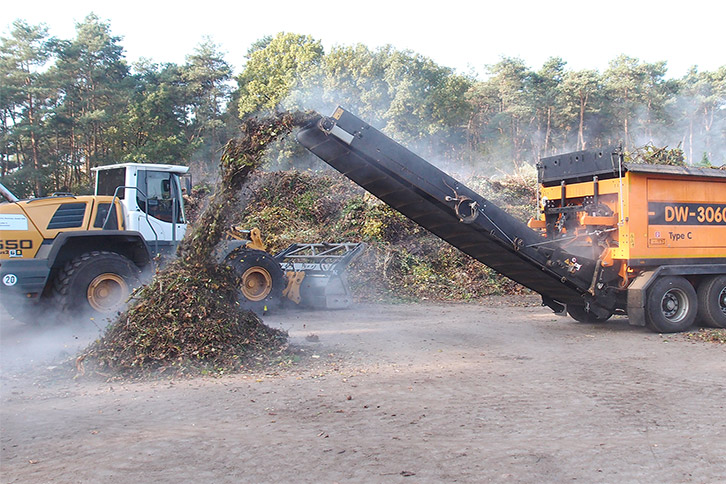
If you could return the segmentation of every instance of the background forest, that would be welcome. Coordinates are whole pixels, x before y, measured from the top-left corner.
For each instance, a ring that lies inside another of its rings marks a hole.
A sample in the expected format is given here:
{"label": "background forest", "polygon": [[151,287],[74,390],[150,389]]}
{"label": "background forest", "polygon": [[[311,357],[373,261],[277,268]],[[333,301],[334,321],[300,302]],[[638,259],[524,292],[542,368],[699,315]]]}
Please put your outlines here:
{"label": "background forest", "polygon": [[[314,109],[329,115],[338,103],[435,163],[473,173],[514,172],[546,155],[585,148],[597,148],[620,143],[631,149],[649,145],[682,149],[687,164],[720,166],[726,162],[726,65],[712,72],[701,72],[695,67],[679,80],[668,77],[666,61],[650,63],[624,55],[611,60],[606,71],[568,69],[565,59],[554,57],[536,69],[515,58],[505,58],[488,67],[486,79],[457,72],[417,54],[390,46],[370,50],[366,45],[336,46],[326,52],[319,39],[284,32],[255,42],[240,63],[238,76],[215,43],[207,39],[188,55],[184,64],[140,62],[128,65],[120,38],[112,36],[110,25],[92,14],[76,26],[75,39],[50,38],[46,27],[17,20],[0,40],[0,175],[4,184],[19,197],[40,196],[57,191],[90,192],[91,167],[122,162],[148,162],[190,165],[197,177],[214,176],[223,144],[236,135],[241,118],[278,109]],[[272,168],[322,168],[322,164],[289,140],[281,144],[267,165]]]}

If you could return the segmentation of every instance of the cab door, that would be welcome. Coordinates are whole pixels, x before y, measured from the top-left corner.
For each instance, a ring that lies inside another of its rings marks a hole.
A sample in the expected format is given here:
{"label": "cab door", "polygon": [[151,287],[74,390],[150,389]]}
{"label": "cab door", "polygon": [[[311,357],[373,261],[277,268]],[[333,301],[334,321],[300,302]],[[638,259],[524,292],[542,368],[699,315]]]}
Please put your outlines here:
{"label": "cab door", "polygon": [[136,209],[129,212],[129,227],[142,233],[152,249],[155,243],[165,246],[173,245],[183,237],[186,227],[178,175],[171,172],[148,170],[137,170]]}

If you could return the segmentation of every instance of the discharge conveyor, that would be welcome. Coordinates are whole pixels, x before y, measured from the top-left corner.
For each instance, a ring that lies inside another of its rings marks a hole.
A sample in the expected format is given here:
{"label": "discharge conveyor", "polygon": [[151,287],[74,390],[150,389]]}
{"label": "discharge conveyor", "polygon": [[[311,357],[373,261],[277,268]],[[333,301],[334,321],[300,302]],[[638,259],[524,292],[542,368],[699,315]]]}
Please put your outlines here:
{"label": "discharge conveyor", "polygon": [[502,274],[542,295],[544,304],[556,311],[564,309],[563,305],[588,305],[592,311],[612,312],[612,297],[605,301],[598,301],[591,290],[600,274],[597,261],[570,254],[563,250],[557,241],[550,241],[472,190],[344,109],[338,107],[332,117],[321,116],[299,132],[297,138],[300,143],[338,171],[407,217],[455,247]]}

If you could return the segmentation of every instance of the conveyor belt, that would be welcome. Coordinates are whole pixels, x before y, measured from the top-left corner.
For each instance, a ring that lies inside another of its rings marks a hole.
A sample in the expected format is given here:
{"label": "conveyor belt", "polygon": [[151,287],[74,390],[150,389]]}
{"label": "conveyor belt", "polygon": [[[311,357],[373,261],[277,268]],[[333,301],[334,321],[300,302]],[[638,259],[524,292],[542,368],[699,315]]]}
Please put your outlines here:
{"label": "conveyor belt", "polygon": [[[324,118],[300,131],[297,138],[300,143],[347,177],[406,216],[452,245],[500,273],[550,299],[566,304],[583,304],[582,295],[587,291],[593,272],[572,274],[561,268],[548,266],[546,256],[535,248],[544,239],[525,225],[443,172],[345,110],[338,108],[332,118]],[[469,223],[463,223],[455,212],[456,196],[466,198],[477,203],[477,217]]]}

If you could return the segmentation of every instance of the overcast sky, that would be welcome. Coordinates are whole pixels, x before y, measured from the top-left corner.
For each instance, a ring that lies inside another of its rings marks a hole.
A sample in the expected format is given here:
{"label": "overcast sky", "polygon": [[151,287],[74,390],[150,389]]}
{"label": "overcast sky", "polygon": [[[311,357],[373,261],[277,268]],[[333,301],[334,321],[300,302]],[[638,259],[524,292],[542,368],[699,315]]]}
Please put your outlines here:
{"label": "overcast sky", "polygon": [[66,39],[74,37],[75,24],[92,12],[111,24],[112,35],[120,36],[129,63],[145,57],[157,62],[182,63],[206,35],[217,43],[237,73],[243,65],[245,53],[253,41],[281,31],[308,34],[321,41],[328,51],[334,45],[364,44],[372,48],[389,44],[398,49],[409,49],[463,73],[484,74],[486,65],[494,64],[503,56],[522,58],[532,69],[538,69],[548,57],[561,56],[570,69],[606,69],[609,61],[622,53],[648,62],[667,61],[668,77],[681,77],[694,64],[702,71],[713,70],[726,64],[726,2],[715,0],[695,0],[677,3],[658,1],[618,0],[586,1],[508,0],[495,3],[452,0],[428,4],[421,1],[306,1],[268,0],[227,2],[70,0],[11,0],[4,3],[0,12],[2,35],[7,36],[13,20],[20,18],[32,24],[46,23],[52,35]]}

